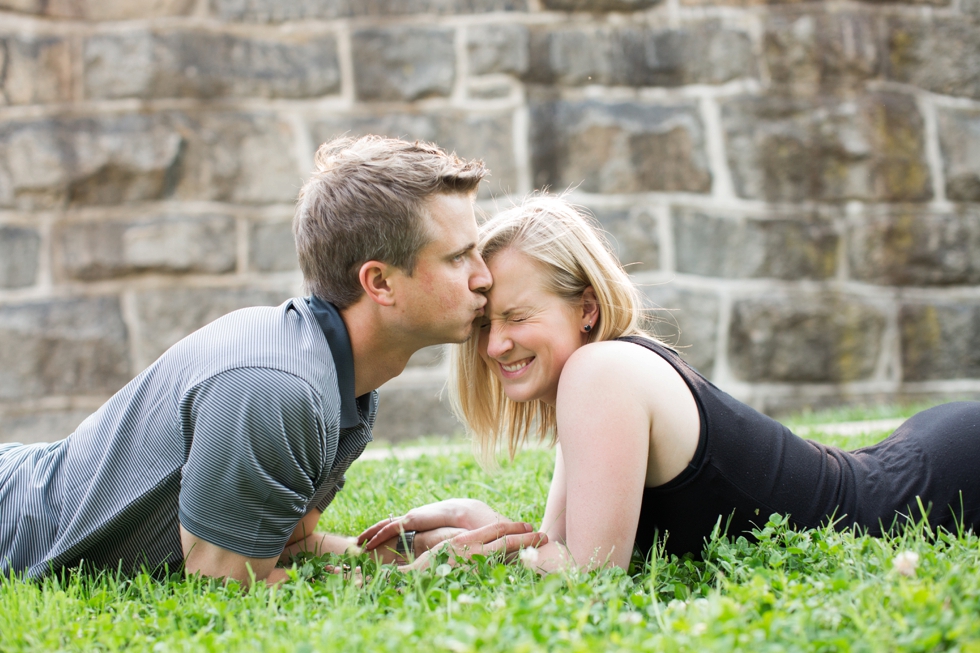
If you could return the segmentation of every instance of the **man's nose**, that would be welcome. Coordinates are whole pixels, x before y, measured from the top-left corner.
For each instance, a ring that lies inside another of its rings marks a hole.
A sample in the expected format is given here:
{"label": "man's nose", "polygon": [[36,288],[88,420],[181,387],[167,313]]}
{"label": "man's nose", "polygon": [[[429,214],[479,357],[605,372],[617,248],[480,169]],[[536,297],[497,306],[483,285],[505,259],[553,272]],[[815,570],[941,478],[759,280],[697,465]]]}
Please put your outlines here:
{"label": "man's nose", "polygon": [[475,258],[475,267],[473,273],[470,278],[470,289],[475,292],[486,293],[492,285],[492,277],[483,257],[477,254]]}

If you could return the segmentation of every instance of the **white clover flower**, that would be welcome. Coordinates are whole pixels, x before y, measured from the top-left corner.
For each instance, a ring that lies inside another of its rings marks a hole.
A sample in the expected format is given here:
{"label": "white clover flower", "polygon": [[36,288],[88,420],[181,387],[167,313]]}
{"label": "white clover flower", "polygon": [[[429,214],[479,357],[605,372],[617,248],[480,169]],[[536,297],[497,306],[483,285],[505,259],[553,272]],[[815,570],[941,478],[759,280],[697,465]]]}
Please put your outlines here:
{"label": "white clover flower", "polygon": [[693,635],[698,636],[702,635],[706,632],[708,628],[706,623],[702,622],[698,622],[693,625],[691,631]]}
{"label": "white clover flower", "polygon": [[909,551],[903,551],[895,556],[893,560],[893,567],[896,572],[907,577],[914,577],[919,563],[919,557],[917,553]]}
{"label": "white clover flower", "polygon": [[538,562],[539,557],[539,553],[537,549],[533,548],[526,548],[521,550],[519,555],[522,562],[528,565],[533,565]]}
{"label": "white clover flower", "polygon": [[636,625],[643,623],[643,618],[639,613],[630,611],[631,612],[623,612],[618,615],[618,621],[623,624]]}
{"label": "white clover flower", "polygon": [[474,603],[477,601],[473,597],[464,593],[459,595],[456,599],[457,603],[465,605]]}
{"label": "white clover flower", "polygon": [[359,555],[363,553],[363,548],[358,545],[356,537],[347,537],[347,545],[345,549],[345,554],[352,555]]}

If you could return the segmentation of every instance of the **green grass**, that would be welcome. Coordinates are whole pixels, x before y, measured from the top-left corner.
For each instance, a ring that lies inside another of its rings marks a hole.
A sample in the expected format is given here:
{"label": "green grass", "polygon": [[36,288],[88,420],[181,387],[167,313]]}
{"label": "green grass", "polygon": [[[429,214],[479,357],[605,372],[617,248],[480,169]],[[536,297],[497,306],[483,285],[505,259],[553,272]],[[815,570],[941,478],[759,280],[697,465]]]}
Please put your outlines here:
{"label": "green grass", "polygon": [[[361,589],[321,570],[320,560],[307,560],[297,567],[294,580],[276,589],[257,587],[249,590],[175,576],[159,581],[148,576],[80,575],[65,581],[50,579],[37,583],[0,579],[0,650],[293,651],[547,651],[551,650],[724,651],[885,651],[980,650],[980,541],[971,535],[930,534],[921,526],[887,540],[824,529],[796,533],[776,516],[758,534],[758,543],[716,537],[708,544],[704,562],[657,558],[628,572],[618,570],[538,578],[533,572],[484,559],[466,567],[437,566],[427,572],[405,575],[364,566],[372,579]],[[324,515],[323,528],[353,534],[379,518],[427,502],[454,496],[480,497],[512,517],[534,521],[542,515],[553,460],[550,450],[530,450],[491,476],[480,470],[469,453],[406,460],[358,461],[348,474],[348,487]],[[914,551],[920,560],[911,576],[902,575],[892,566],[896,554]],[[866,439],[845,439],[845,444],[866,445]]]}
{"label": "green grass", "polygon": [[937,399],[895,404],[855,405],[804,411],[776,418],[791,428],[829,423],[900,418],[907,418],[923,410],[940,404],[960,400],[954,397],[944,400]]}

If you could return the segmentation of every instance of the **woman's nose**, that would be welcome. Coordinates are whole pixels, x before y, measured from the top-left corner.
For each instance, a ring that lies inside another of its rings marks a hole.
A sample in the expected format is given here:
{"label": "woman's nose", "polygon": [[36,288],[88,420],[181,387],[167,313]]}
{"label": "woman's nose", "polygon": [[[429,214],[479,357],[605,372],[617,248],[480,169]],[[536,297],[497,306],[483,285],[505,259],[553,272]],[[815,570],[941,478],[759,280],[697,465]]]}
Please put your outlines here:
{"label": "woman's nose", "polygon": [[506,354],[512,347],[512,342],[506,336],[502,329],[491,326],[490,331],[487,348],[487,354],[492,358],[498,358]]}

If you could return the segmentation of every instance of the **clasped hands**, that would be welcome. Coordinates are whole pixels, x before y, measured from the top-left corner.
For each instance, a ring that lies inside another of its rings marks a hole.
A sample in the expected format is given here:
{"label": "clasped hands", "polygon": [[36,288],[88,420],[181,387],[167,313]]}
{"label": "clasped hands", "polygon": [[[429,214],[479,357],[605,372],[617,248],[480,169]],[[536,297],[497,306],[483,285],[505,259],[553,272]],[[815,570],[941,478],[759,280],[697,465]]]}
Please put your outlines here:
{"label": "clasped hands", "polygon": [[511,521],[493,510],[483,502],[472,499],[451,499],[411,509],[404,515],[382,520],[365,530],[357,539],[357,544],[367,551],[383,553],[380,549],[407,531],[415,531],[414,548],[401,570],[425,569],[437,553],[448,550],[451,562],[458,558],[468,559],[473,555],[485,555],[501,552],[508,558],[515,556],[521,549],[538,547],[548,542],[545,533],[535,532],[532,524]]}

